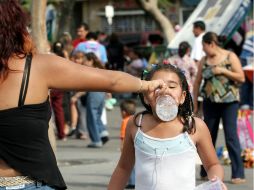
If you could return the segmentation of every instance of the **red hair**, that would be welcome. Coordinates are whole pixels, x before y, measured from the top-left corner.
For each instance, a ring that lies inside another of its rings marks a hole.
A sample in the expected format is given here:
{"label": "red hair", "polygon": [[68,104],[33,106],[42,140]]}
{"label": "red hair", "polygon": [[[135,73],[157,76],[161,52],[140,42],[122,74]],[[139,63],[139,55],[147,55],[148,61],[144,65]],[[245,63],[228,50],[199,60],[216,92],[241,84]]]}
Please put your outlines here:
{"label": "red hair", "polygon": [[6,79],[10,70],[8,66],[8,61],[10,57],[24,58],[28,53],[32,53],[34,48],[33,47],[32,41],[29,34],[27,30],[28,19],[28,15],[23,11],[19,3],[15,0],[0,0],[0,57],[0,82]]}

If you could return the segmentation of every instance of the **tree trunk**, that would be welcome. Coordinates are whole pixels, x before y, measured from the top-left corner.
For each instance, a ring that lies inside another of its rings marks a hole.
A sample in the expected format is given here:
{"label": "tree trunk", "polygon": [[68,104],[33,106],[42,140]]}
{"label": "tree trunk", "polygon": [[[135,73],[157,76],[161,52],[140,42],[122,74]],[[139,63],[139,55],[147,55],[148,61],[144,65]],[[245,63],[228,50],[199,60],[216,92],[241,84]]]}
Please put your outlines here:
{"label": "tree trunk", "polygon": [[46,29],[46,10],[47,0],[35,0],[33,1],[32,2],[32,7],[31,11],[32,19],[32,37],[35,44],[38,52],[41,53],[46,53],[48,50],[48,45]]}
{"label": "tree trunk", "polygon": [[[33,0],[32,3],[32,8],[31,12],[32,18],[32,34],[33,42],[34,42],[38,53],[47,53],[49,49],[48,50],[49,46],[47,38],[46,27],[46,14],[45,16],[46,10],[47,0]],[[56,154],[56,142],[53,128],[54,126],[51,121],[49,124],[49,129],[48,131],[49,135],[49,139],[53,150]]]}
{"label": "tree trunk", "polygon": [[72,19],[73,9],[76,1],[74,0],[63,0],[65,1],[61,3],[60,15],[61,14],[59,18],[58,31],[57,39],[59,39],[61,36],[63,32],[69,32],[70,34],[71,22],[73,21]]}
{"label": "tree trunk", "polygon": [[159,24],[162,29],[166,39],[168,43],[174,38],[175,34],[173,27],[171,23],[165,15],[163,14],[162,13],[158,7],[158,0],[138,0],[140,3],[143,9],[152,15],[154,18]]}

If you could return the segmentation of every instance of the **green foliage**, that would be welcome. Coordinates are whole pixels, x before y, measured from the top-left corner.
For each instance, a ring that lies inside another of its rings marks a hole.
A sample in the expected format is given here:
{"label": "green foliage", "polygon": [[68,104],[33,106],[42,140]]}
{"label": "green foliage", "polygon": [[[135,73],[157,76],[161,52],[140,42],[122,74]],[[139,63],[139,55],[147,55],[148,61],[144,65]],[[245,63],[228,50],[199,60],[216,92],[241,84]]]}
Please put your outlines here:
{"label": "green foliage", "polygon": [[22,6],[25,10],[29,12],[31,8],[32,0],[22,0],[20,1]]}

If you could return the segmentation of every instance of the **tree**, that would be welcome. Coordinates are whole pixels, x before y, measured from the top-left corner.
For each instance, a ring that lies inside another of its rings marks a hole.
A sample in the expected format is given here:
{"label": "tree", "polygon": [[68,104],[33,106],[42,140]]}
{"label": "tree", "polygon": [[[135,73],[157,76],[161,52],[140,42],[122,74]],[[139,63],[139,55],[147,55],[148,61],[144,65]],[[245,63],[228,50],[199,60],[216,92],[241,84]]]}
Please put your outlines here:
{"label": "tree", "polygon": [[48,44],[46,28],[46,17],[45,13],[46,13],[47,0],[34,0],[36,1],[32,1],[31,16],[32,14],[32,37],[35,44],[38,52],[43,53],[47,52],[49,44],[48,46]]}
{"label": "tree", "polygon": [[[32,37],[35,44],[36,48],[39,53],[46,53],[48,50],[49,46],[47,38],[46,25],[46,19],[45,14],[46,12],[47,0],[33,0],[32,3],[31,15],[32,17]],[[49,124],[49,139],[54,152],[56,152],[56,144],[54,132],[53,127],[53,125],[51,121]]]}
{"label": "tree", "polygon": [[162,29],[166,39],[168,43],[174,38],[175,34],[173,26],[167,17],[163,14],[159,8],[158,4],[167,4],[171,3],[167,0],[162,0],[158,2],[158,0],[138,0],[138,1],[143,9],[147,12],[150,13],[159,24]]}
{"label": "tree", "polygon": [[60,12],[59,23],[58,31],[58,35],[57,40],[61,36],[63,32],[69,32],[70,34],[71,22],[73,21],[72,19],[73,9],[76,2],[75,0],[64,0],[61,4]]}

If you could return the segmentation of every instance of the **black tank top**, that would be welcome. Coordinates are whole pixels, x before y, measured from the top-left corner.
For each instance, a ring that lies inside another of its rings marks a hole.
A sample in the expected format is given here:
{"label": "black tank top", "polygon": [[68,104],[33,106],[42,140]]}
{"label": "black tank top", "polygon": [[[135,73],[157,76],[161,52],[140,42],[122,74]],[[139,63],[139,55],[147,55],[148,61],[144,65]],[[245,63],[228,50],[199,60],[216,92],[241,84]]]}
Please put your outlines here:
{"label": "black tank top", "polygon": [[37,104],[24,105],[29,79],[32,56],[28,55],[26,59],[25,68],[23,75],[18,104],[18,107],[2,110],[0,110],[0,159],[4,160],[8,165],[23,175],[52,187],[59,190],[66,189],[66,186],[62,176],[57,166],[56,159],[48,139],[48,125],[51,114],[50,106],[48,98],[45,102]]}

